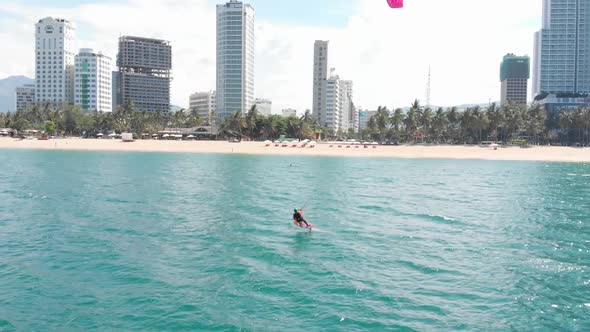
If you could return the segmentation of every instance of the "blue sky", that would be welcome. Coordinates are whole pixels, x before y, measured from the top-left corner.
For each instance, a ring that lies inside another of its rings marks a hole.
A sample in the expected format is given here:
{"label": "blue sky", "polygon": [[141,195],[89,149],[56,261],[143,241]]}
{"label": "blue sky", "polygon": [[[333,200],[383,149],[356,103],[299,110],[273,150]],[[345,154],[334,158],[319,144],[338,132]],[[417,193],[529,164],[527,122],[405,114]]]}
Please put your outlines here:
{"label": "blue sky", "polygon": [[[313,25],[314,26],[322,26],[341,27],[345,26],[348,18],[354,11],[354,4],[352,0],[294,0],[290,1],[282,0],[248,0],[247,2],[255,7],[257,18],[276,23]],[[83,4],[89,4],[98,2],[103,3],[124,3],[128,1],[114,0],[54,0],[49,4],[47,0],[18,0],[12,2],[15,3],[28,5],[49,6],[59,8],[63,8],[72,7]],[[208,0],[211,7],[224,2],[219,0]],[[2,13],[0,8],[0,17],[2,17]]]}
{"label": "blue sky", "polygon": [[[348,18],[354,11],[352,0],[293,0],[289,1],[281,0],[251,0],[246,1],[255,7],[257,18],[273,22],[290,24],[294,23],[317,26],[326,26],[341,27],[345,26]],[[209,0],[210,5],[215,5],[224,1]]]}
{"label": "blue sky", "polygon": [[[377,106],[404,107],[416,98],[423,99],[428,69],[432,68],[432,104],[448,106],[499,100],[500,90],[498,71],[502,57],[507,53],[533,55],[533,35],[541,26],[541,0],[407,0],[405,9],[391,10],[384,0],[245,0],[256,8],[256,46],[255,89],[256,97],[272,99],[276,114],[283,108],[295,108],[301,112],[310,107],[313,63],[313,44],[315,39],[330,40],[329,67],[334,67],[340,78],[354,80],[354,103],[374,110]],[[3,0],[0,9],[0,40],[11,46],[10,52],[0,52],[0,78],[12,75],[34,76],[34,24],[38,19],[49,16],[66,18],[75,22],[78,46],[95,48],[114,59],[117,53],[117,37],[127,34],[170,40],[173,46],[173,65],[172,98],[174,104],[186,106],[190,93],[215,89],[216,78],[215,57],[215,5],[226,0]]]}

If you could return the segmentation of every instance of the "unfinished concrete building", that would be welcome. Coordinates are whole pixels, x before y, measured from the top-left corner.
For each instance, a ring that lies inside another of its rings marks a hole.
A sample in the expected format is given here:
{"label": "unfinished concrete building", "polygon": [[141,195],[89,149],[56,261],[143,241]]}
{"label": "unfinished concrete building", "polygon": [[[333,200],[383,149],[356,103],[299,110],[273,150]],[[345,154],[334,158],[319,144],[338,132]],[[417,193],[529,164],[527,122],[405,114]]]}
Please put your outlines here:
{"label": "unfinished concrete building", "polygon": [[156,39],[127,36],[119,37],[119,51],[117,59],[117,64],[119,68],[120,92],[120,105],[132,104],[134,109],[138,111],[170,111],[170,88],[172,61],[171,46],[168,41]]}

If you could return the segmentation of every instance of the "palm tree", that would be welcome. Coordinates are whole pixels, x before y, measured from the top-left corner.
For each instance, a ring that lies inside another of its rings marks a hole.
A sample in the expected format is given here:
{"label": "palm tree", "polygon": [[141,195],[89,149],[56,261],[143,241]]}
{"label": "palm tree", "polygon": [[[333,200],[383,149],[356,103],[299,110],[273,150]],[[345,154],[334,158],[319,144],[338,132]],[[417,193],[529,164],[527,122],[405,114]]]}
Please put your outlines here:
{"label": "palm tree", "polygon": [[189,113],[187,119],[187,125],[192,128],[195,127],[202,125],[203,121],[200,116],[197,108],[192,108]]}
{"label": "palm tree", "polygon": [[119,107],[116,112],[113,112],[113,129],[117,132],[121,133],[124,132],[128,132],[132,130],[132,123],[135,111],[134,110],[134,105],[132,101],[128,101],[126,104]]}
{"label": "palm tree", "polygon": [[452,107],[447,109],[446,114],[448,122],[448,127],[447,131],[454,142],[460,142],[460,132],[461,130],[460,125],[461,119],[461,115],[456,107]]}
{"label": "palm tree", "polygon": [[241,111],[238,111],[233,114],[225,119],[220,128],[221,130],[237,132],[242,136],[243,130],[247,129],[247,124],[243,115]]}
{"label": "palm tree", "polygon": [[522,127],[524,119],[523,114],[526,114],[526,110],[521,107],[515,107],[509,104],[505,109],[505,118],[506,124],[508,131],[508,133],[513,139],[515,134],[517,134]]}
{"label": "palm tree", "polygon": [[476,106],[473,112],[475,128],[477,132],[477,140],[478,142],[482,142],[483,138],[483,133],[488,130],[489,124],[489,120],[486,115],[486,113],[481,110],[479,106]]}
{"label": "palm tree", "polygon": [[10,113],[0,113],[0,128],[4,128],[8,127],[8,123],[11,121],[9,121]]}
{"label": "palm tree", "polygon": [[489,120],[489,126],[491,133],[493,136],[495,141],[499,141],[500,136],[501,136],[499,132],[501,127],[504,122],[504,114],[503,110],[498,108],[494,102],[488,108],[486,112],[487,116]]}
{"label": "palm tree", "polygon": [[562,133],[562,144],[563,142],[563,137],[564,135],[567,139],[567,144],[571,143],[570,139],[570,135],[572,128],[573,130],[574,123],[574,119],[573,114],[569,111],[562,111],[560,114],[559,123]]}
{"label": "palm tree", "polygon": [[379,106],[377,111],[375,115],[374,115],[377,128],[379,132],[379,137],[381,141],[383,141],[386,133],[388,131],[389,127],[389,111],[387,107],[383,107]]}
{"label": "palm tree", "polygon": [[184,109],[183,109],[173,113],[172,119],[174,128],[182,128],[186,127],[187,117],[185,112]]}
{"label": "palm tree", "polygon": [[426,136],[430,134],[433,114],[431,109],[429,108],[420,108],[417,110],[418,122],[422,135],[421,135],[423,140],[425,136]]}
{"label": "palm tree", "polygon": [[582,122],[584,130],[584,145],[587,146],[590,142],[590,135],[589,131],[590,127],[590,109],[586,108],[583,108],[582,111],[583,115],[582,116]]}
{"label": "palm tree", "polygon": [[528,133],[528,135],[533,137],[536,144],[539,144],[540,139],[539,136],[544,133],[545,129],[545,123],[547,118],[547,114],[546,110],[539,105],[535,104],[528,110],[527,117],[526,125]]}
{"label": "palm tree", "polygon": [[406,116],[404,120],[404,124],[406,131],[407,136],[411,139],[414,144],[415,142],[416,134],[418,126],[417,111],[414,107],[410,107],[412,108],[406,113]]}
{"label": "palm tree", "polygon": [[300,139],[302,139],[302,124],[299,118],[292,116],[291,116],[287,118],[287,127],[286,125],[287,135],[290,137],[294,137]]}
{"label": "palm tree", "polygon": [[271,116],[263,118],[261,132],[263,138],[268,139],[273,139],[278,138],[280,131],[280,126],[279,124],[283,117],[276,115],[271,115]]}
{"label": "palm tree", "polygon": [[306,110],[305,114],[300,118],[301,126],[301,136],[305,138],[314,138],[314,135],[316,132],[317,123],[316,122],[312,115],[310,110]]}
{"label": "palm tree", "polygon": [[446,114],[442,107],[437,109],[436,113],[434,115],[432,122],[432,131],[436,139],[436,143],[440,143],[442,137],[443,141],[444,141],[445,132],[448,127],[449,122]]}
{"label": "palm tree", "polygon": [[250,139],[251,138],[252,139],[254,135],[254,130],[256,126],[256,118],[257,118],[259,114],[257,110],[257,106],[256,105],[252,105],[252,106],[248,112],[246,113],[245,122],[248,129]]}
{"label": "palm tree", "polygon": [[396,108],[389,120],[390,123],[393,129],[394,133],[393,133],[395,138],[398,139],[401,131],[401,126],[402,126],[404,122],[405,116],[402,109],[400,108]]}
{"label": "palm tree", "polygon": [[475,127],[474,120],[473,112],[472,108],[467,108],[462,114],[460,118],[461,135],[463,142],[469,141],[466,136],[471,136],[472,139],[473,137],[473,128]]}
{"label": "palm tree", "polygon": [[378,127],[377,125],[376,116],[374,115],[370,117],[367,123],[367,131],[372,140],[379,136],[378,131]]}

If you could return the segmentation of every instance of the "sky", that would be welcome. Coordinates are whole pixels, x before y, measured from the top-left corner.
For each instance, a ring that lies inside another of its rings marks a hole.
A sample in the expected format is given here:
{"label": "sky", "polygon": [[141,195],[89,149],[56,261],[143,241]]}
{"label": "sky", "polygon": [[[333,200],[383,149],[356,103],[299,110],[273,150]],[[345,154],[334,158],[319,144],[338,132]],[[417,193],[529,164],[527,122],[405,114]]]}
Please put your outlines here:
{"label": "sky", "polygon": [[[385,0],[249,0],[256,11],[256,52],[255,97],[272,99],[274,114],[285,108],[296,108],[300,114],[312,105],[313,45],[315,40],[329,40],[329,64],[341,78],[354,81],[354,103],[366,109],[376,109],[379,104],[390,108],[407,107],[415,98],[424,101],[429,66],[431,70],[431,104],[445,106],[500,100],[499,65],[505,53],[531,56],[532,63],[534,33],[541,27],[541,0],[406,0],[404,9],[390,9]],[[89,47],[101,51],[115,60],[117,49],[117,38],[122,34],[170,40],[173,52],[172,104],[187,108],[191,92],[215,90],[215,5],[225,1],[207,0],[39,0],[4,0],[0,10],[0,40],[10,47],[0,52],[0,78],[15,75],[34,77],[34,25],[39,19],[49,16],[72,20],[77,28],[78,48]]]}

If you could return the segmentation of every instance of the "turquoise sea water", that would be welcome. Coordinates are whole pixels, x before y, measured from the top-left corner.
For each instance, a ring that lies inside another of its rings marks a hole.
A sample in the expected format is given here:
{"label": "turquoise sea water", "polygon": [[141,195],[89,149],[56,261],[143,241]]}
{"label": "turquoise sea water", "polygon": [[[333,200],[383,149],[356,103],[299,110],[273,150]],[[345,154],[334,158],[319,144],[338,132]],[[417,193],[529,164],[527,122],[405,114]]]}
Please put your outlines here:
{"label": "turquoise sea water", "polygon": [[[77,331],[100,330],[176,331],[356,331],[539,330],[590,331],[590,165],[556,163],[295,157],[140,153],[5,151],[0,151],[3,166],[0,175],[0,331]],[[304,206],[307,219],[317,225],[318,229],[308,233],[291,225],[292,208]]]}

